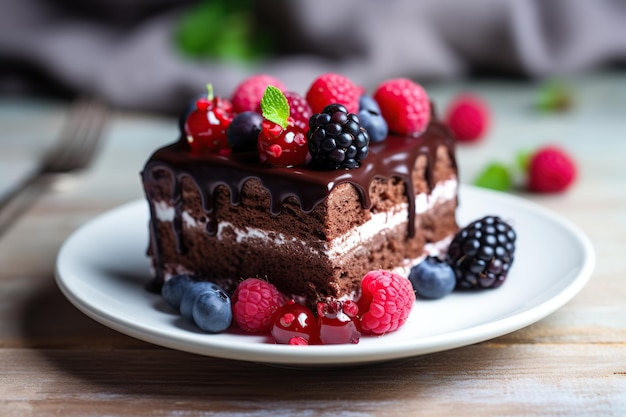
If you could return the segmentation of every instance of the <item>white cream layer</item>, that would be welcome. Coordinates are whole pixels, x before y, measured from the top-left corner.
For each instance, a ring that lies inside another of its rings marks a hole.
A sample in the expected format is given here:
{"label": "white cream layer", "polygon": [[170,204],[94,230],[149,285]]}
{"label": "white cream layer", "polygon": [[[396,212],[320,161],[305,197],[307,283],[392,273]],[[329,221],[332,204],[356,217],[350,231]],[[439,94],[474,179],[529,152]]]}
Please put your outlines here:
{"label": "white cream layer", "polygon": [[[345,234],[325,243],[323,253],[330,258],[336,258],[370,240],[376,235],[395,228],[408,222],[408,203],[401,203],[388,212],[373,214],[368,221]],[[235,234],[237,244],[250,239],[261,240],[275,245],[294,244],[300,244],[306,248],[307,243],[295,237],[288,237],[283,234],[252,227],[240,228],[229,222],[222,221],[218,225],[217,238],[221,240],[226,232]],[[458,185],[457,179],[453,178],[436,185],[430,194],[422,193],[417,195],[415,201],[415,212],[417,216],[431,209],[436,205],[444,203],[456,197]],[[163,201],[154,202],[156,218],[164,222],[173,222],[175,214],[175,208]],[[198,228],[203,227],[186,211],[182,213],[183,225],[187,228]]]}

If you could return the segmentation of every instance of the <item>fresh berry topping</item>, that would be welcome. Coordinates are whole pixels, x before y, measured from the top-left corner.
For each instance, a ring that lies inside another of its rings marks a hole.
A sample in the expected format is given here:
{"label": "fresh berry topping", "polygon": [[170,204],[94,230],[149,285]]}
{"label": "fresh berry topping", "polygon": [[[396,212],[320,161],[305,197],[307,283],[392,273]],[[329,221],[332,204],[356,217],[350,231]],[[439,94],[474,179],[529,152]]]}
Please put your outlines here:
{"label": "fresh berry topping", "polygon": [[399,78],[386,81],[379,85],[374,95],[374,98],[380,106],[382,115],[387,122],[390,131],[400,135],[413,136],[417,136],[425,130],[430,120],[431,114],[431,107],[429,98],[422,86],[406,78]]}
{"label": "fresh berry topping", "polygon": [[184,128],[188,142],[191,147],[192,152],[196,154],[205,152],[216,153],[228,148],[227,136],[226,131],[233,118],[232,109],[232,105],[226,100],[213,96],[213,90],[209,83],[207,97],[196,99],[196,109],[191,112],[188,116]]}
{"label": "fresh berry topping", "polygon": [[416,298],[410,281],[395,273],[384,270],[375,270],[367,273],[364,277],[361,284],[361,296],[358,303],[361,319],[362,332],[380,335],[397,330],[406,322]]}
{"label": "fresh berry topping", "polygon": [[312,83],[306,95],[306,100],[310,105],[313,113],[320,113],[328,105],[334,103],[339,103],[345,106],[350,113],[358,113],[359,107],[359,99],[363,92],[363,88],[355,84],[348,78],[342,75],[333,73],[328,73],[320,76]]}
{"label": "fresh berry topping", "polygon": [[186,106],[183,110],[179,115],[178,120],[178,124],[181,135],[186,138],[187,134],[185,130],[185,126],[188,118],[191,113],[196,109],[196,102],[201,99],[205,99],[207,94],[203,93],[198,95],[194,98],[189,101]]}
{"label": "fresh berry topping", "polygon": [[366,95],[362,95],[359,99],[359,111],[361,111],[366,110],[377,114],[381,114],[381,110],[380,107],[376,101],[372,96]]}
{"label": "fresh berry topping", "polygon": [[486,102],[478,96],[473,94],[465,93],[456,97],[449,106],[445,119],[457,140],[461,142],[474,142],[482,138],[489,127],[490,119],[489,108]]}
{"label": "fresh berry topping", "polygon": [[211,282],[201,281],[196,282],[192,282],[184,292],[181,299],[179,308],[181,315],[188,320],[193,320],[193,306],[197,299],[203,294],[209,292],[214,292],[223,290],[216,284]]}
{"label": "fresh berry topping", "polygon": [[271,284],[266,281],[256,278],[248,278],[240,283],[237,287],[232,297],[233,309],[233,318],[236,324],[244,331],[254,333],[260,333],[269,331],[272,323],[272,317],[275,311],[284,304],[285,300],[281,293]]}
{"label": "fresh berry topping", "polygon": [[360,124],[360,120],[356,114],[348,113],[346,107],[340,104],[330,104],[324,108],[322,112],[313,115],[309,121],[308,142],[309,151],[316,167],[322,169],[350,169],[358,167],[360,163],[369,154],[369,134]]}
{"label": "fresh berry topping", "polygon": [[263,118],[259,113],[251,111],[246,111],[235,116],[227,129],[227,140],[233,152],[243,152],[257,149],[257,144],[258,136],[261,130]]}
{"label": "fresh berry topping", "polygon": [[365,95],[360,97],[359,108],[359,117],[361,125],[368,131],[371,142],[381,142],[387,137],[388,131],[388,124],[382,116],[380,108],[377,103],[372,97]]}
{"label": "fresh berry topping", "polygon": [[264,120],[258,138],[257,145],[260,161],[279,166],[286,166],[303,165],[308,155],[308,150],[305,132],[295,126],[294,120],[290,115],[290,109],[286,98],[282,92],[273,86],[268,86],[261,102]]}
{"label": "fresh berry topping", "polygon": [[187,288],[192,282],[191,276],[184,274],[182,275],[177,275],[170,278],[165,281],[161,289],[161,293],[165,301],[172,307],[178,310],[179,309],[182,297]]}
{"label": "fresh berry topping", "polygon": [[357,316],[359,310],[357,304],[352,301],[340,301],[332,300],[325,302],[319,302],[317,306],[320,342],[325,345],[332,344],[342,344],[351,343],[355,344],[359,342],[361,335],[359,323]]}
{"label": "fresh berry topping", "polygon": [[247,111],[256,111],[267,86],[270,85],[274,86],[283,91],[286,89],[286,88],[281,81],[267,74],[257,74],[246,79],[237,86],[231,99],[233,106],[234,113],[241,113]]}
{"label": "fresh berry topping", "polygon": [[193,304],[192,309],[192,314],[193,320],[199,328],[207,332],[214,333],[220,333],[227,329],[231,324],[232,320],[231,301],[228,295],[221,289],[206,291],[199,295]]}
{"label": "fresh berry topping", "polygon": [[312,311],[302,305],[290,300],[284,305],[276,310],[271,328],[271,333],[276,343],[283,344],[317,344],[319,339],[318,334],[318,327],[316,319]]}
{"label": "fresh berry topping", "polygon": [[513,186],[513,180],[511,172],[507,166],[498,162],[492,162],[481,171],[474,181],[474,185],[485,188],[501,191],[509,191]]}
{"label": "fresh berry topping", "polygon": [[286,98],[289,105],[290,111],[290,117],[292,117],[294,121],[295,126],[302,130],[305,133],[308,129],[308,122],[312,114],[311,108],[307,101],[300,95],[297,93],[288,91],[284,93]]}
{"label": "fresh berry topping", "polygon": [[560,192],[564,191],[571,186],[576,177],[577,171],[575,161],[562,149],[555,146],[545,146],[532,154],[528,163],[528,188],[532,191],[545,193]]}
{"label": "fresh berry topping", "polygon": [[438,299],[443,297],[452,292],[456,284],[456,280],[454,271],[449,264],[437,257],[429,256],[412,268],[408,277],[418,296],[428,299]]}
{"label": "fresh berry topping", "polygon": [[516,234],[510,225],[497,216],[486,216],[471,223],[457,232],[448,248],[447,261],[453,268],[456,276],[456,289],[475,289],[496,288],[504,283],[514,258]]}
{"label": "fresh berry topping", "polygon": [[295,336],[290,339],[288,343],[290,345],[310,345],[309,340],[299,336]]}

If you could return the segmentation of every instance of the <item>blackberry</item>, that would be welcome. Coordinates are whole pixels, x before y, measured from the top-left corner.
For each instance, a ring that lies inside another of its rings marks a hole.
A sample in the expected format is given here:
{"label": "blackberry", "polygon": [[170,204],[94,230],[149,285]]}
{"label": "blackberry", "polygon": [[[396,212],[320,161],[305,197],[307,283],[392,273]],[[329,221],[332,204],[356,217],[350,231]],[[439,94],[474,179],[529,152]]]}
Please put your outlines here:
{"label": "blackberry", "polygon": [[497,216],[486,216],[469,224],[455,235],[448,249],[447,260],[454,270],[456,277],[456,289],[475,289],[498,288],[505,280],[514,258],[516,234],[512,227]]}
{"label": "blackberry", "polygon": [[340,104],[330,104],[325,107],[321,113],[314,114],[309,120],[308,146],[314,166],[323,169],[350,169],[358,167],[363,159],[368,156],[370,139],[368,132],[361,126],[359,118],[356,114],[348,113],[346,107]]}

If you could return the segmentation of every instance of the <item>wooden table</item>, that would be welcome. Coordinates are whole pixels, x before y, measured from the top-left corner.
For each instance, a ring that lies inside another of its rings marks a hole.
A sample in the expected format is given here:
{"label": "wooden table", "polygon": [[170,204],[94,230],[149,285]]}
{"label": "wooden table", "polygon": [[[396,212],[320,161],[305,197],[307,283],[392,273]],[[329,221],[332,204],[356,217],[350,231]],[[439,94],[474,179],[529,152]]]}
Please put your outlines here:
{"label": "wooden table", "polygon": [[580,226],[593,242],[597,256],[596,268],[588,285],[569,303],[550,316],[522,330],[473,346],[386,363],[345,369],[288,369],[193,355],[145,343],[113,331],[89,319],[70,304],[55,285],[53,273],[56,254],[64,239],[85,221],[117,205],[142,197],[138,172],[151,150],[177,137],[174,120],[143,115],[118,114],[108,132],[106,146],[90,170],[59,183],[63,189],[46,195],[0,240],[0,416],[125,416],[264,416],[287,415],[318,416],[452,415],[517,416],[626,415],[626,74],[605,74],[571,80],[576,100],[574,110],[561,114],[538,114],[531,109],[538,86],[521,82],[487,82],[430,87],[431,94],[442,108],[453,93],[467,89],[481,93],[492,105],[495,121],[488,137],[478,145],[458,148],[463,182],[471,182],[479,167],[495,157],[510,163],[515,152],[549,142],[562,143],[578,161],[581,175],[574,188],[564,195],[541,196],[518,192],[522,196],[551,209]]}

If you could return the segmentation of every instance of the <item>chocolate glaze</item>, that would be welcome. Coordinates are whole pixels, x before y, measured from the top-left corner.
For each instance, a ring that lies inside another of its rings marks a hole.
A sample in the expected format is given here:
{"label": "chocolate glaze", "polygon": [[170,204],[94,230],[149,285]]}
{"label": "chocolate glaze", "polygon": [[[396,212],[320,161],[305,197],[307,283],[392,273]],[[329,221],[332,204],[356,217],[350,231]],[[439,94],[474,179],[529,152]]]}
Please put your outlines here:
{"label": "chocolate glaze", "polygon": [[[359,168],[349,170],[321,171],[303,167],[277,167],[260,163],[256,153],[234,153],[229,156],[212,154],[192,155],[184,138],[173,144],[157,150],[148,161],[142,173],[145,190],[148,194],[152,183],[157,182],[160,169],[169,170],[175,179],[171,194],[175,207],[175,217],[173,223],[179,252],[184,254],[185,248],[182,240],[181,179],[187,175],[194,180],[202,198],[202,204],[207,216],[207,232],[214,235],[217,231],[217,221],[214,215],[214,194],[218,186],[223,185],[229,189],[232,205],[239,205],[244,182],[256,177],[268,191],[271,199],[270,212],[275,215],[281,211],[283,201],[289,197],[296,197],[303,211],[309,213],[326,198],[333,188],[343,183],[350,183],[356,188],[360,196],[362,206],[368,210],[371,206],[369,187],[373,179],[397,177],[405,182],[409,209],[408,235],[412,237],[415,232],[415,195],[411,172],[420,154],[427,156],[426,178],[429,188],[433,187],[433,171],[437,148],[444,144],[455,169],[454,140],[447,126],[437,121],[432,121],[425,132],[417,138],[390,136],[384,142],[370,144],[370,153]],[[153,204],[151,207],[151,222],[152,244],[156,245],[155,233],[156,221]],[[160,252],[157,247],[153,247],[152,255],[158,258]]]}

